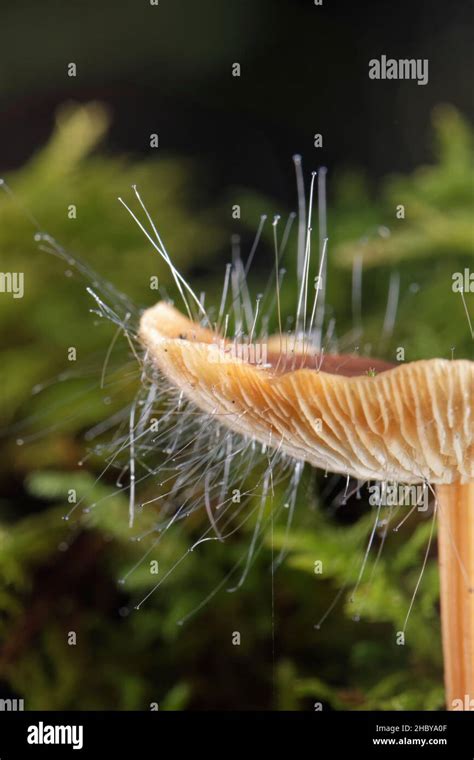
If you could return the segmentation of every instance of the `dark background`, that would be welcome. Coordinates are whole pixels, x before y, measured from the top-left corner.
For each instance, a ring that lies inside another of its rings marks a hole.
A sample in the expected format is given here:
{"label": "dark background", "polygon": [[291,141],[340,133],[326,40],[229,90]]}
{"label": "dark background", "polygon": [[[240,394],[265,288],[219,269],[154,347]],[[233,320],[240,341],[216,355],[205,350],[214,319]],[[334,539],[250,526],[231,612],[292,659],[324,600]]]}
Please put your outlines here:
{"label": "dark background", "polygon": [[[433,105],[448,101],[469,116],[473,105],[468,83],[472,60],[470,40],[471,4],[465,0],[419,2],[349,2],[325,0],[323,6],[314,6],[312,0],[198,0],[160,0],[158,8],[143,0],[46,2],[2,3],[0,89],[0,170],[5,171],[21,164],[49,134],[57,105],[69,99],[84,101],[98,99],[113,106],[114,120],[108,143],[109,150],[147,153],[150,132],[159,133],[161,149],[204,159],[216,193],[223,192],[226,186],[246,184],[293,204],[294,186],[290,157],[297,151],[304,155],[307,163],[364,167],[372,178],[394,170],[406,170],[425,161],[430,154],[429,119]],[[368,61],[383,54],[394,58],[429,58],[429,84],[419,87],[415,82],[375,81],[368,79]],[[315,152],[312,139],[315,132],[323,133],[324,148]],[[76,79],[67,77],[67,63],[75,62],[79,71]],[[241,63],[241,78],[231,77],[232,62]]]}

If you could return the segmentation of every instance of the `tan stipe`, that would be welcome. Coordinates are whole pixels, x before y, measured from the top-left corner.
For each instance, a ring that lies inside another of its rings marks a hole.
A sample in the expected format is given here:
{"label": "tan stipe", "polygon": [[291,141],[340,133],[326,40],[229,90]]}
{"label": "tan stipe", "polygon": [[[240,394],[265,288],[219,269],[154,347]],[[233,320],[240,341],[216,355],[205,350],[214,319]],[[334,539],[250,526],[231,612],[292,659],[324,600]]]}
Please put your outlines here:
{"label": "tan stipe", "polygon": [[445,671],[446,705],[449,710],[474,710],[474,482],[466,485],[437,486],[438,504],[438,535],[443,649]]}

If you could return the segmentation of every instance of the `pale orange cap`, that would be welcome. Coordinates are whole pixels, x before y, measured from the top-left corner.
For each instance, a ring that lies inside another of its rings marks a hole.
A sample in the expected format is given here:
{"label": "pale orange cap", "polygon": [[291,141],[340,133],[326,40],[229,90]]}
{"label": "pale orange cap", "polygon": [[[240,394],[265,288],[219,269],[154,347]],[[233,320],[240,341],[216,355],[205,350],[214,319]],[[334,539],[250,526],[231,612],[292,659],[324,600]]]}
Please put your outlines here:
{"label": "pale orange cap", "polygon": [[[474,479],[474,363],[466,360],[432,359],[397,365],[359,357],[325,356],[321,365],[314,358],[311,368],[307,357],[301,351],[294,370],[286,358],[278,363],[278,369],[255,366],[235,356],[216,334],[189,320],[167,303],[161,302],[143,313],[138,335],[162,374],[202,411],[212,414],[217,421],[235,431],[319,468],[365,480],[398,481],[408,483],[427,481],[435,484],[466,483]],[[277,338],[272,337],[268,342],[273,365]]]}

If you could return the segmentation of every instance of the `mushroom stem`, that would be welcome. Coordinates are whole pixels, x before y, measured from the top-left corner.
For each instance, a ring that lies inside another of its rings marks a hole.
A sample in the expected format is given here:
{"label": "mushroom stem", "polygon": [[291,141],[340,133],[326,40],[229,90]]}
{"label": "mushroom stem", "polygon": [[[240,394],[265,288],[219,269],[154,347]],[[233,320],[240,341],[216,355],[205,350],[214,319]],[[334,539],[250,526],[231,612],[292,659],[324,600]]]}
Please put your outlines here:
{"label": "mushroom stem", "polygon": [[464,485],[456,484],[437,486],[438,508],[438,534],[442,632],[445,674],[446,704],[448,709],[470,709],[471,701],[474,697],[474,481]]}

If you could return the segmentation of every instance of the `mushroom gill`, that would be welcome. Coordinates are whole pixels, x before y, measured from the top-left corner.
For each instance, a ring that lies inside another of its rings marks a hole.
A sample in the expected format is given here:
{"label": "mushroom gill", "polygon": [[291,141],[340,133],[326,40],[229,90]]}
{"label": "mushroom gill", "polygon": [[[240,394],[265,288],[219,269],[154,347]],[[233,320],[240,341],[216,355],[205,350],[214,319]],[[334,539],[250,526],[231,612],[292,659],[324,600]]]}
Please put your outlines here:
{"label": "mushroom gill", "polygon": [[474,695],[474,363],[466,360],[431,359],[394,366],[382,361],[351,356],[312,356],[303,345],[288,353],[279,337],[268,339],[268,363],[257,365],[244,361],[232,351],[232,341],[223,341],[214,333],[187,319],[170,305],[160,302],[142,314],[139,336],[159,370],[199,408],[214,415],[225,427],[276,448],[295,458],[327,470],[361,479],[410,483],[429,482],[437,487],[438,528],[440,551],[442,626],[448,707]]}

